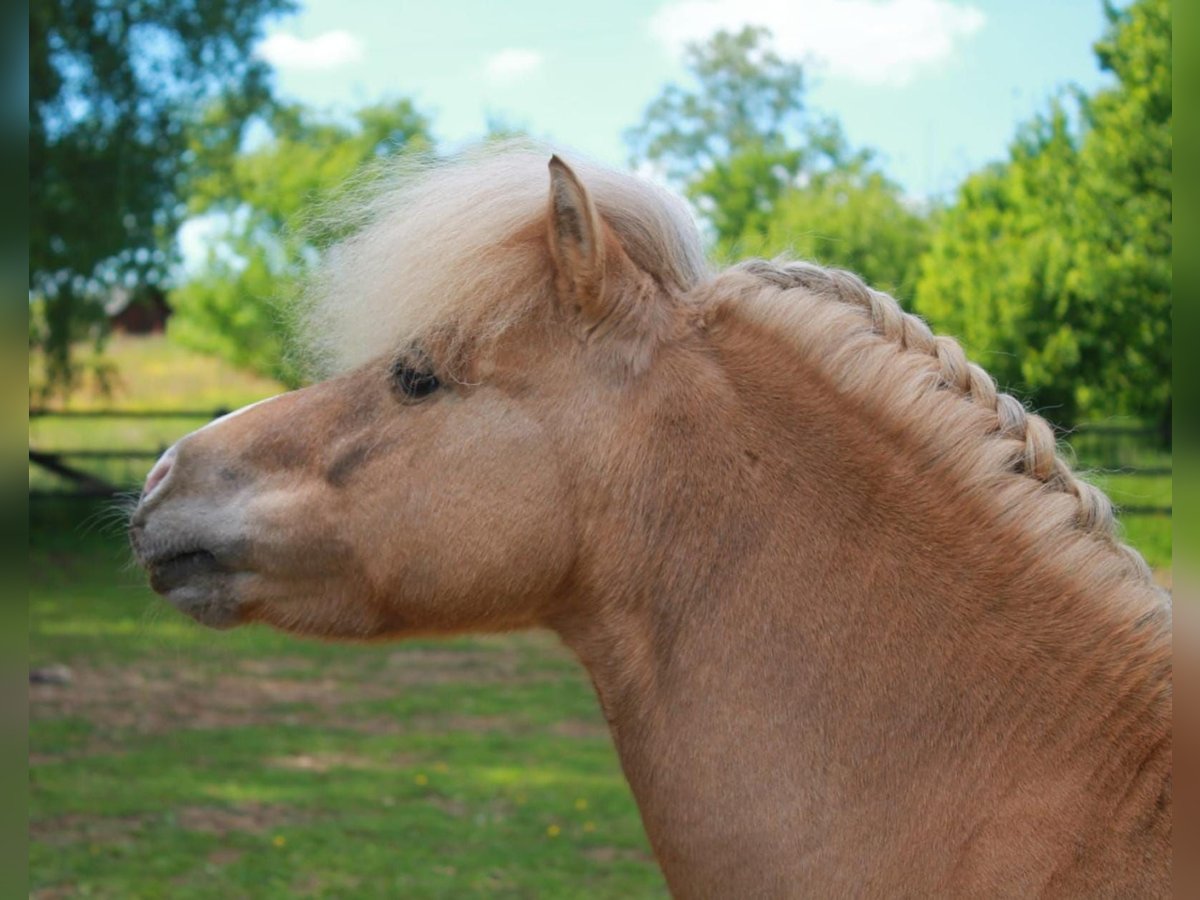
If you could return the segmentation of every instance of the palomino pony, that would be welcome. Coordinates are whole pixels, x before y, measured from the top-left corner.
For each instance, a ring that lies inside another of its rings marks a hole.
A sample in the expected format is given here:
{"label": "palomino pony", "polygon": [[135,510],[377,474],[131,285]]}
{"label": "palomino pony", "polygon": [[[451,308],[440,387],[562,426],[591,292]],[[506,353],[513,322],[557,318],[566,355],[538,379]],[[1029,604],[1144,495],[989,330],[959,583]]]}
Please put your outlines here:
{"label": "palomino pony", "polygon": [[959,347],[850,274],[803,263],[747,262],[715,275],[706,271],[699,238],[682,203],[640,180],[592,167],[571,167],[522,148],[428,169],[376,194],[355,234],[330,253],[308,314],[332,378],[242,410],[181,439],[153,468],[131,523],[132,544],[155,589],[197,621],[220,628],[256,621],[301,634],[358,640],[546,626],[560,635],[589,671],[654,850],[674,894],[687,897],[832,896],[1168,896],[1171,858],[1171,674],[1169,605],[1139,556],[1116,540],[1110,504],[1057,457],[1053,431],[966,360]]}

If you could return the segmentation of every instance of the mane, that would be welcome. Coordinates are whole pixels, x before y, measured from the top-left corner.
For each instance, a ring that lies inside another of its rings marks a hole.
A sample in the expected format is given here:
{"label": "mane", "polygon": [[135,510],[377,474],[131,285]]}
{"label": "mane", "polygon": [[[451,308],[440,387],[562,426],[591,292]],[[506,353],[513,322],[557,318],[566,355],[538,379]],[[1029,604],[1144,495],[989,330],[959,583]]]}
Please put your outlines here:
{"label": "mane", "polygon": [[[451,159],[403,158],[354,189],[328,219],[344,231],[348,222],[353,234],[328,251],[308,291],[303,314],[311,358],[320,374],[329,374],[414,347],[439,357],[431,361],[451,369],[466,349],[497,338],[545,302],[553,279],[542,237],[549,195],[548,148],[526,141],[497,143]],[[568,156],[603,216],[633,261],[670,289],[683,293],[694,287],[708,272],[701,240],[688,208],[674,195],[642,179]]]}
{"label": "mane", "polygon": [[914,436],[929,459],[959,468],[969,492],[984,494],[1002,519],[1016,523],[1041,546],[1051,547],[1062,560],[1110,584],[1132,580],[1152,587],[1152,573],[1139,552],[1120,542],[1112,504],[1102,491],[1076,475],[1058,450],[1053,428],[1012,396],[998,390],[993,379],[979,366],[969,362],[957,341],[933,334],[921,317],[905,312],[893,297],[872,289],[851,272],[800,262],[750,260],[722,272],[704,290],[708,318],[730,314],[784,336],[802,355],[815,360],[842,394],[866,399],[881,419]]}

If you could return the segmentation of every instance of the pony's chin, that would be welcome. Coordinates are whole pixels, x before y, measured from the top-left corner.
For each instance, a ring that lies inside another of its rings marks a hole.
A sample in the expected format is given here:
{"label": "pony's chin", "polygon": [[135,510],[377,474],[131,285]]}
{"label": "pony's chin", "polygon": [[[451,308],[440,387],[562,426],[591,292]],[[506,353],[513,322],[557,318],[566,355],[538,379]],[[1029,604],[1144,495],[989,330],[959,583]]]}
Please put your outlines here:
{"label": "pony's chin", "polygon": [[141,536],[137,535],[134,540],[135,551],[148,573],[151,588],[181,612],[205,626],[220,629],[228,629],[242,622],[242,603],[236,598],[234,589],[238,571],[230,564],[231,555],[223,551],[219,554],[207,549],[195,549],[180,553],[169,550],[164,552],[147,551]]}
{"label": "pony's chin", "polygon": [[228,595],[216,590],[212,584],[196,585],[184,584],[163,593],[164,598],[178,610],[204,626],[219,630],[225,630],[235,627],[243,621],[239,603]]}

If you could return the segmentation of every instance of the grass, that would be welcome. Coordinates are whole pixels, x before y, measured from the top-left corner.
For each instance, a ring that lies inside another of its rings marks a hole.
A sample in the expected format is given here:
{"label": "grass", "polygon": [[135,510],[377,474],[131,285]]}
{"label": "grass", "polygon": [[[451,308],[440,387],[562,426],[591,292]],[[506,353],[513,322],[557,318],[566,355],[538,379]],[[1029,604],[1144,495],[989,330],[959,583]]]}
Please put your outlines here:
{"label": "grass", "polygon": [[[231,366],[219,359],[182,348],[160,335],[140,336],[113,334],[107,346],[106,355],[116,368],[110,393],[106,394],[90,381],[72,394],[68,404],[56,403],[55,408],[84,409],[106,409],[113,406],[156,409],[238,407],[283,390],[276,381]],[[36,386],[40,380],[39,362],[35,356],[30,364],[30,384]]]}
{"label": "grass", "polygon": [[666,895],[589,684],[575,661],[547,634],[392,645],[343,646],[289,638],[259,627],[214,635],[165,608],[127,567],[123,540],[100,529],[80,530],[80,504],[43,500],[33,506],[30,665],[66,664],[73,673],[69,684],[30,686],[30,882],[33,896],[162,897],[292,896],[419,897],[653,897]]}

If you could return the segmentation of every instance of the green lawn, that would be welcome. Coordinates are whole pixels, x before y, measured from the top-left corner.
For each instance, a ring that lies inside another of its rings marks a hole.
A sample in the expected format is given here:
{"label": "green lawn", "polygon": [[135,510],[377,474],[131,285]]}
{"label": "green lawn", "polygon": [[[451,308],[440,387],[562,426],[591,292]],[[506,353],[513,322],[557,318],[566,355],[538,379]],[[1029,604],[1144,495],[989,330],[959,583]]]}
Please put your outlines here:
{"label": "green lawn", "polygon": [[348,647],[294,639],[258,627],[218,634],[193,624],[158,601],[129,567],[122,539],[101,525],[94,508],[56,501],[35,503],[31,528],[31,665],[66,664],[73,676],[65,685],[30,685],[30,880],[33,896],[159,897],[302,896],[353,897],[653,897],[666,895],[589,684],[579,666],[549,634]]}

